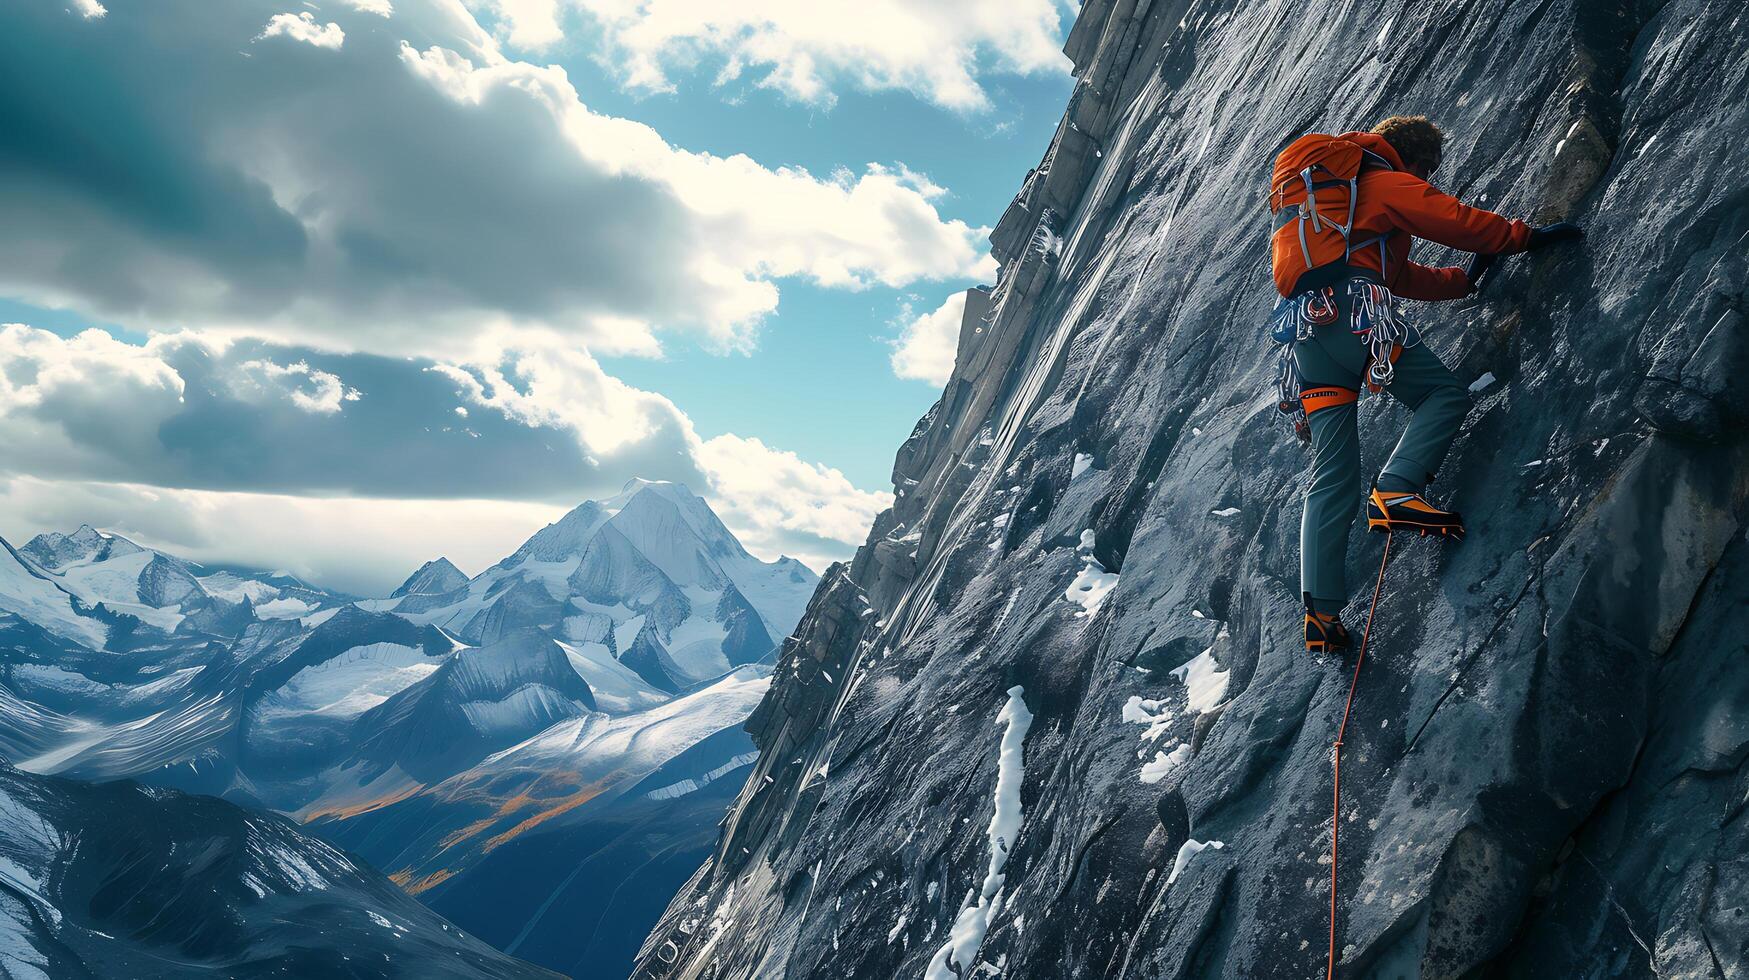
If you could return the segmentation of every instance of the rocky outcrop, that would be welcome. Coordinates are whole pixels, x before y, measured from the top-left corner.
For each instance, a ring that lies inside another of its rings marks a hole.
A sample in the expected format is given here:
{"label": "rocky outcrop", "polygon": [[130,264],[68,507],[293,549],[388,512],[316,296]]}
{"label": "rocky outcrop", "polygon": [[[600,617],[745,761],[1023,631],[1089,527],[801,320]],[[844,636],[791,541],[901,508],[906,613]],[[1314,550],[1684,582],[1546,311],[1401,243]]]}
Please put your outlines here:
{"label": "rocky outcrop", "polygon": [[[1273,418],[1262,178],[1278,148],[1303,131],[1351,129],[1393,112],[1428,112],[1451,134],[1439,180],[1459,195],[1508,214],[1576,219],[1591,233],[1585,248],[1510,259],[1482,297],[1413,311],[1443,358],[1474,385],[1474,408],[1437,489],[1466,514],[1472,535],[1461,547],[1405,540],[1394,554],[1346,745],[1336,924],[1341,976],[1734,977],[1749,969],[1745,801],[1749,794],[1744,521],[1749,484],[1741,385],[1749,181],[1736,148],[1749,128],[1749,17],[1728,1],[1332,6],[1307,16],[1260,4],[1087,0],[1065,47],[1080,80],[1048,151],[991,233],[1000,280],[969,298],[954,377],[897,456],[894,502],[853,562],[826,575],[750,728],[762,754],[707,861],[646,942],[638,977],[1303,977],[1323,972],[1330,905],[1330,749],[1349,686],[1345,669],[1302,653],[1295,586],[1303,455]],[[1363,405],[1367,466],[1378,465],[1405,413],[1386,398]],[[1368,587],[1381,550],[1375,537],[1351,550],[1354,588]],[[1020,752],[1011,751],[1015,697],[1031,715]],[[1425,246],[1417,259],[1442,265],[1458,258]]]}

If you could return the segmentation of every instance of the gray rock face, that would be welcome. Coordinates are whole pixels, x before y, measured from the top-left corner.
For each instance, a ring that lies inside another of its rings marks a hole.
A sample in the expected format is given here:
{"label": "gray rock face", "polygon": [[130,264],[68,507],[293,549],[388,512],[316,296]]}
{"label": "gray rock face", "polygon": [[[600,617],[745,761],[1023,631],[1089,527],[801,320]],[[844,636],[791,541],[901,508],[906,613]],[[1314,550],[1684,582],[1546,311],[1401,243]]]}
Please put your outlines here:
{"label": "gray rock face", "polygon": [[[1291,16],[1267,5],[1088,0],[1066,46],[1081,81],[1049,150],[991,234],[1001,279],[969,297],[954,376],[895,460],[895,502],[854,561],[827,574],[748,727],[762,753],[714,852],[645,943],[637,977],[1304,977],[1323,973],[1330,925],[1331,750],[1350,680],[1342,664],[1305,655],[1298,635],[1297,536],[1305,458],[1274,418],[1263,182],[1273,155],[1298,133],[1363,127],[1391,112],[1428,112],[1450,134],[1440,180],[1460,196],[1511,215],[1572,218],[1588,227],[1586,246],[1509,259],[1482,297],[1411,311],[1459,376],[1478,379],[1473,411],[1435,490],[1467,515],[1469,541],[1398,540],[1345,744],[1336,930],[1342,977],[1738,977],[1748,970],[1749,697],[1743,320],[1749,189],[1738,148],[1749,127],[1749,19],[1738,2],[1389,5]],[[1386,398],[1363,403],[1366,466],[1380,463],[1406,416]],[[1376,536],[1350,549],[1358,612],[1381,556]],[[1015,753],[1013,695],[1032,717]],[[1450,265],[1463,258],[1423,245],[1418,261]]]}

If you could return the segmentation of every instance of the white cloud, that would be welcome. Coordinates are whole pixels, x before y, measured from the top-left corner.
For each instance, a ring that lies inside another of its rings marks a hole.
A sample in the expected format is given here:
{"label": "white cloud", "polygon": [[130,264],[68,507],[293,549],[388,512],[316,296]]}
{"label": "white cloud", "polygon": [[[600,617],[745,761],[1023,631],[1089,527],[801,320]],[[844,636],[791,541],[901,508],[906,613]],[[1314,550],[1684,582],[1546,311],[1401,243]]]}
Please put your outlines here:
{"label": "white cloud", "polygon": [[461,104],[480,106],[505,97],[536,99],[582,160],[612,175],[636,177],[662,187],[684,206],[696,225],[696,251],[679,257],[703,308],[698,317],[717,340],[730,345],[746,342],[748,327],[777,306],[777,292],[771,278],[802,277],[828,287],[904,286],[919,279],[992,277],[996,267],[982,246],[989,229],[941,218],[934,203],[945,191],[909,168],[868,163],[860,176],[844,169],[822,178],[798,167],[770,169],[741,154],[725,157],[673,148],[649,125],[594,113],[584,105],[562,69],[511,61],[477,65],[456,51],[435,47],[420,51],[403,44],[402,58],[412,71]]}
{"label": "white cloud", "polygon": [[[899,163],[856,161],[829,173],[676,148],[649,126],[589,109],[563,70],[509,59],[459,2],[406,0],[395,7],[394,30],[358,30],[327,58],[305,58],[290,45],[263,42],[239,58],[238,42],[258,34],[337,44],[341,35],[310,13],[269,15],[280,0],[161,0],[109,12],[102,32],[70,17],[7,11],[20,48],[78,44],[107,69],[98,77],[53,59],[32,67],[35,87],[0,93],[0,116],[43,91],[62,93],[55,117],[118,135],[95,146],[71,123],[17,148],[12,179],[0,187],[0,294],[148,331],[171,322],[214,336],[265,337],[331,349],[475,359],[530,337],[590,346],[597,354],[655,354],[663,331],[692,331],[725,348],[747,347],[779,301],[779,285],[794,278],[843,289],[991,276],[983,229],[941,214],[942,189]],[[164,35],[151,25],[171,21],[180,29]]]}
{"label": "white cloud", "polygon": [[950,378],[954,365],[965,303],[964,291],[954,294],[935,310],[910,320],[904,327],[890,358],[892,369],[897,377],[926,381],[935,386],[944,386]]}
{"label": "white cloud", "polygon": [[599,461],[647,442],[660,433],[677,429],[689,431],[691,423],[668,398],[630,386],[606,373],[588,352],[575,348],[548,348],[505,352],[504,367],[498,365],[442,363],[428,369],[454,380],[460,396],[474,405],[490,408],[527,426],[559,428],[573,432],[586,451]]}
{"label": "white cloud", "polygon": [[[456,520],[466,520],[474,498],[541,501],[541,508],[610,494],[632,476],[677,480],[700,492],[751,550],[768,558],[787,553],[817,567],[849,555],[891,496],[857,489],[843,473],[735,433],[702,438],[690,418],[665,397],[614,379],[586,352],[571,346],[511,350],[492,363],[437,363],[361,358],[323,363],[251,341],[227,347],[192,334],[162,335],[135,346],[94,330],[69,338],[15,323],[0,329],[0,475],[87,487],[120,486],[138,528],[149,500],[170,511],[221,499],[278,500],[299,492],[340,500],[448,497],[459,501]],[[55,521],[37,520],[27,531],[97,521],[102,514],[80,517],[73,500],[94,500],[92,490],[66,502]],[[363,400],[342,378],[354,363],[369,374],[373,395]],[[426,540],[404,543],[396,556],[438,546]],[[180,527],[181,518],[161,514],[151,519]],[[260,550],[251,560],[281,560]]]}
{"label": "white cloud", "polygon": [[[673,90],[672,69],[691,67],[705,56],[720,59],[719,82],[758,71],[757,83],[804,103],[831,104],[835,87],[846,83],[865,90],[900,89],[955,110],[987,109],[990,99],[976,76],[992,69],[1022,73],[1067,70],[1067,60],[1061,53],[1063,0],[594,0],[570,0],[595,18],[605,36],[609,61],[627,86],[652,91]],[[497,0],[492,4],[511,26],[509,43],[538,48],[558,41],[557,0]]]}
{"label": "white cloud", "polygon": [[[711,482],[710,499],[727,525],[733,529],[750,550],[768,555],[782,549],[818,569],[849,552],[841,546],[860,544],[878,513],[893,503],[892,494],[858,490],[840,470],[801,460],[795,453],[769,448],[761,440],[726,434],[701,443],[697,455]],[[821,543],[838,542],[839,548],[796,548],[793,542],[796,534],[815,536]]]}
{"label": "white cloud", "polygon": [[21,323],[0,324],[0,412],[12,407],[35,406],[69,388],[96,392],[121,386],[159,390],[180,400],[182,381],[179,375],[157,355],[152,345],[142,346],[121,342],[102,330],[88,329],[68,339]]}
{"label": "white cloud", "polygon": [[259,40],[279,36],[283,36],[315,46],[335,50],[342,48],[345,37],[344,32],[337,23],[318,24],[310,11],[296,13],[282,13],[274,15],[257,38]]}
{"label": "white cloud", "polygon": [[[86,522],[192,560],[287,569],[318,584],[366,595],[384,595],[421,563],[443,554],[471,573],[506,557],[532,533],[561,516],[569,506],[504,500],[391,498],[293,495],[167,488],[133,483],[51,479],[0,474],[0,534],[15,545],[46,529],[68,530]],[[712,454],[721,456],[729,492],[706,491],[705,496],[751,552],[769,560],[786,553],[817,569],[847,556],[849,549],[812,547],[782,530],[782,522],[798,518],[826,527],[854,524],[859,542],[885,494],[862,495],[868,500],[831,500],[843,478],[836,471],[813,466],[751,440],[713,440]],[[747,469],[774,465],[779,483],[778,495],[768,501]]]}
{"label": "white cloud", "polygon": [[[0,479],[26,479],[119,491],[139,514],[156,492],[159,522],[222,513],[235,520],[292,521],[281,491],[372,504],[443,495],[540,498],[596,496],[630,476],[679,479],[703,491],[752,550],[820,563],[849,554],[889,496],[857,489],[842,473],[734,433],[704,438],[672,401],[606,374],[595,354],[657,351],[659,330],[695,329],[726,347],[749,344],[786,278],[849,289],[992,275],[982,230],[940,214],[941,188],[897,163],[822,174],[676,148],[648,126],[590,111],[561,70],[508,60],[458,3],[401,0],[391,32],[361,29],[320,59],[287,44],[263,44],[239,58],[237,49],[278,4],[160,0],[150,9],[120,5],[97,31],[58,10],[19,13],[17,38],[79,39],[107,69],[94,86],[74,66],[38,65],[43,90],[72,92],[56,116],[104,129],[123,90],[131,112],[164,120],[94,148],[72,127],[19,150],[20,179],[0,186],[0,294],[149,330],[173,322],[199,331],[126,344],[99,332],[68,339],[18,326],[0,337]],[[308,15],[277,15],[264,32],[326,45],[327,27]],[[409,528],[408,558],[430,558],[431,531]],[[332,352],[366,351],[405,366],[392,391],[382,360]],[[175,18],[181,29],[142,45],[152,23]],[[72,172],[63,165],[69,151],[93,154]],[[0,92],[0,114],[28,94]]]}
{"label": "white cloud", "polygon": [[560,0],[490,0],[479,6],[488,6],[502,18],[503,29],[500,33],[506,43],[527,50],[544,50],[563,39],[564,32],[560,24]]}
{"label": "white cloud", "polygon": [[181,408],[184,388],[183,378],[160,357],[165,340],[143,347],[120,342],[100,330],[87,330],[70,339],[16,323],[0,327],[0,447],[0,469],[29,466],[52,470],[116,472],[113,457],[140,451],[136,447],[155,446],[158,422]]}
{"label": "white cloud", "polygon": [[332,414],[340,411],[344,402],[358,401],[362,395],[359,391],[344,384],[339,377],[329,372],[311,368],[307,362],[299,361],[284,366],[267,360],[253,360],[242,363],[239,367],[246,373],[253,373],[261,379],[272,382],[289,397],[293,404],[305,411],[320,414]]}
{"label": "white cloud", "polygon": [[97,0],[72,0],[74,10],[87,20],[100,19],[107,13],[107,9]]}
{"label": "white cloud", "polygon": [[303,496],[173,489],[142,485],[0,476],[0,534],[16,545],[45,529],[67,530],[86,522],[124,535],[141,544],[200,562],[241,564],[272,569],[283,568],[318,584],[366,595],[384,595],[422,563],[442,554],[470,573],[481,570],[512,552],[530,534],[562,515],[565,508],[556,505],[493,500],[438,500]]}
{"label": "white cloud", "polygon": [[393,7],[390,0],[342,0],[349,6],[358,11],[377,15],[384,18],[390,17],[393,13]]}
{"label": "white cloud", "polygon": [[[494,409],[526,425],[569,430],[598,465],[620,467],[628,477],[654,471],[648,458],[653,447],[681,455],[705,477],[709,487],[698,488],[751,551],[771,557],[784,552],[818,567],[848,555],[863,540],[875,516],[892,502],[891,494],[860,490],[840,471],[731,433],[702,440],[690,419],[665,397],[632,387],[606,374],[588,354],[574,349],[540,349],[507,353],[508,369],[482,365],[443,364],[430,369],[455,381],[460,397],[476,406]],[[646,461],[624,465],[634,455]]]}

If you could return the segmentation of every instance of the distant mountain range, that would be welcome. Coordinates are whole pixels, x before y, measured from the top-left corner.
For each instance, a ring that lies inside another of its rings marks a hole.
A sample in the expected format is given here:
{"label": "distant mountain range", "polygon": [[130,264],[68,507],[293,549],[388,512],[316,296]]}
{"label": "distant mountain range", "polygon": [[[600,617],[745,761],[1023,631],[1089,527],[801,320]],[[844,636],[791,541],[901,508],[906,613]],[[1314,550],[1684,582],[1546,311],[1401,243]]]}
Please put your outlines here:
{"label": "distant mountain range", "polygon": [[236,639],[250,623],[318,616],[348,601],[349,597],[310,586],[284,572],[263,573],[213,569],[141,546],[121,536],[105,533],[86,525],[71,533],[42,533],[17,550],[0,538],[0,642],[6,642],[11,632],[39,629],[60,641],[111,653],[194,645],[214,640]]}
{"label": "distant mountain range", "polygon": [[[126,777],[285,813],[371,862],[470,931],[564,971],[628,964],[637,940],[714,840],[714,823],[755,754],[740,726],[764,693],[776,644],[794,628],[818,578],[793,558],[767,563],[750,556],[704,502],[679,485],[634,480],[615,498],[584,503],[472,579],[442,557],[427,563],[385,598],[360,599],[317,588],[285,574],[210,569],[92,528],[39,535],[18,549],[0,540],[0,754],[23,771],[98,780]],[[580,916],[602,925],[589,940]]]}

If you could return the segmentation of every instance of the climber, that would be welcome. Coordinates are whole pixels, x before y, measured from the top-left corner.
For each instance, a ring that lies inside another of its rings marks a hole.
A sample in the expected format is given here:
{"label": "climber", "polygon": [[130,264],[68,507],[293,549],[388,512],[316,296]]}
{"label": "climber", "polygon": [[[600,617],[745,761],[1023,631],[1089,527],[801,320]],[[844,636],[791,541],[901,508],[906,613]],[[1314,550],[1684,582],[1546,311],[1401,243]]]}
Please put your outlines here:
{"label": "climber", "polygon": [[[1443,132],[1423,116],[1392,116],[1367,133],[1301,136],[1276,159],[1270,208],[1277,215],[1272,245],[1273,276],[1282,299],[1272,320],[1276,339],[1288,345],[1282,361],[1283,411],[1303,412],[1302,429],[1308,430],[1314,458],[1302,519],[1301,538],[1305,641],[1309,651],[1322,652],[1348,648],[1351,640],[1337,615],[1345,602],[1344,557],[1361,484],[1357,402],[1363,381],[1370,391],[1386,390],[1413,414],[1367,498],[1368,529],[1420,531],[1462,541],[1465,531],[1460,515],[1431,504],[1424,493],[1449,449],[1468,407],[1468,392],[1396,309],[1395,299],[1448,300],[1470,296],[1496,255],[1521,252],[1584,237],[1580,227],[1566,222],[1537,228],[1465,205],[1427,183],[1441,163]],[[1478,254],[1471,268],[1430,268],[1408,260],[1413,237]]]}

